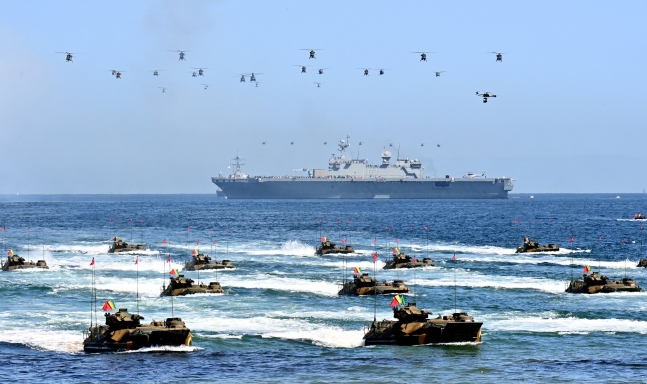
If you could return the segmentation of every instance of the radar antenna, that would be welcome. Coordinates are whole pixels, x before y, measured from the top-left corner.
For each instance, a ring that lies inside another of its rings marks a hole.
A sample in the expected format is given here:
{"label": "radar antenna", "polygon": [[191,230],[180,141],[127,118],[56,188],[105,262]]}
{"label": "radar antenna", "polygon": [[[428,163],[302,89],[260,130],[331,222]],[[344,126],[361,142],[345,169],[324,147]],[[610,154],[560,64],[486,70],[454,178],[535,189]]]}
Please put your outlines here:
{"label": "radar antenna", "polygon": [[240,158],[238,151],[236,157],[232,159],[236,162],[229,165],[234,166],[234,170],[233,177],[236,178],[246,178],[249,176],[245,174],[244,174],[241,167],[242,166],[246,164],[240,162],[245,159],[241,157]]}

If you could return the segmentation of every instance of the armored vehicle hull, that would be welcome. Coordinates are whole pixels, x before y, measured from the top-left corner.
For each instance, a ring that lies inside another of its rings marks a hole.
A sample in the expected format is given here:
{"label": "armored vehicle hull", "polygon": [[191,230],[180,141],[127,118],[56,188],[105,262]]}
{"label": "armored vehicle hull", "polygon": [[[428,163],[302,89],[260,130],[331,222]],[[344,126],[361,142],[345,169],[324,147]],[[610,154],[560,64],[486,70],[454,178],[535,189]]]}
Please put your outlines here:
{"label": "armored vehicle hull", "polygon": [[480,342],[482,322],[475,322],[472,317],[464,313],[456,313],[450,316],[440,316],[434,319],[427,319],[429,312],[418,310],[413,303],[405,307],[393,309],[396,316],[398,311],[413,310],[418,316],[402,316],[396,321],[392,320],[374,321],[368,331],[364,336],[365,346],[376,345],[394,345],[405,346],[442,343],[469,342]]}
{"label": "armored vehicle hull", "polygon": [[632,278],[624,278],[618,281],[608,279],[607,276],[601,275],[597,272],[594,272],[589,275],[584,275],[582,280],[576,279],[571,280],[565,292],[576,293],[584,293],[588,294],[620,292],[640,292],[641,288]]}
{"label": "armored vehicle hull", "polygon": [[554,244],[549,244],[544,246],[540,246],[537,242],[525,238],[524,244],[516,249],[516,253],[522,253],[545,252],[550,252],[559,251],[559,247]]}
{"label": "armored vehicle hull", "polygon": [[198,254],[193,256],[191,261],[188,261],[185,263],[184,270],[192,271],[203,270],[226,269],[230,269],[234,268],[233,263],[229,260],[222,260],[222,262],[214,261],[207,255],[202,254]]}
{"label": "armored vehicle hull", "polygon": [[387,260],[383,269],[420,268],[430,266],[428,267],[436,266],[432,259],[428,258],[424,258],[421,260],[413,259],[409,256],[403,253],[399,253],[401,254],[394,255],[392,260]]}
{"label": "armored vehicle hull", "polygon": [[352,246],[348,245],[344,247],[335,247],[335,243],[328,241],[324,241],[319,248],[318,247],[315,253],[318,255],[335,254],[347,254],[354,253],[354,249]]}
{"label": "armored vehicle hull", "polygon": [[106,325],[91,327],[86,331],[83,346],[85,352],[95,353],[102,352],[114,352],[139,349],[147,347],[160,346],[175,346],[190,345],[192,338],[191,332],[180,318],[169,318],[164,321],[154,321],[147,325],[141,325],[140,320],[144,317],[129,314],[126,309],[120,309],[116,314],[106,314]]}
{"label": "armored vehicle hull", "polygon": [[207,285],[203,283],[194,286],[194,280],[185,278],[184,275],[179,275],[178,277],[172,278],[171,276],[169,286],[163,287],[160,296],[182,296],[190,294],[203,293],[225,293],[219,282],[211,282]]}
{"label": "armored vehicle hull", "polygon": [[387,282],[385,281],[378,283],[375,278],[370,278],[367,274],[355,275],[353,281],[344,283],[341,289],[338,293],[340,295],[372,295],[408,293],[409,291],[407,287],[402,280],[395,280],[392,282]]}
{"label": "armored vehicle hull", "polygon": [[122,240],[115,240],[111,246],[108,252],[109,253],[130,252],[132,251],[145,250],[145,246],[140,244],[136,245],[131,245],[127,243]]}
{"label": "armored vehicle hull", "polygon": [[212,177],[212,182],[222,190],[227,199],[505,199],[513,188],[513,178],[489,178],[469,172],[461,178],[455,178],[447,175],[443,178],[430,178],[424,176],[422,163],[416,159],[397,158],[394,164],[391,163],[391,152],[385,148],[381,155],[381,163],[372,165],[365,159],[353,159],[347,155],[346,148],[350,146],[349,140],[341,140],[339,144],[339,156],[334,155],[328,160],[328,169],[302,169],[308,172],[308,177],[278,176],[259,176],[251,177],[241,171],[242,159],[238,154],[233,165],[234,173],[228,176]]}
{"label": "armored vehicle hull", "polygon": [[45,260],[39,260],[36,262],[31,261],[27,261],[23,258],[18,255],[14,255],[12,256],[8,256],[7,260],[2,265],[2,271],[12,271],[18,269],[30,269],[34,268],[49,269]]}
{"label": "armored vehicle hull", "polygon": [[638,267],[642,267],[647,268],[647,258],[641,258],[638,263],[637,266]]}

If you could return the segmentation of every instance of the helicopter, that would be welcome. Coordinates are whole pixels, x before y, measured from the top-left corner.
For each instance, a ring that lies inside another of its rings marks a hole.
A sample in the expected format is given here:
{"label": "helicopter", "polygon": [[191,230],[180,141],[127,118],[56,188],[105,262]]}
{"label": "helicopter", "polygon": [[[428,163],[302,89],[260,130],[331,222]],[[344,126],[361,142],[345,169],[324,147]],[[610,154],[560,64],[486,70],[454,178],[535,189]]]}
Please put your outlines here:
{"label": "helicopter", "polygon": [[361,69],[363,70],[363,74],[364,76],[368,76],[369,74],[369,72],[370,68],[358,68],[356,69]]}
{"label": "helicopter", "polygon": [[314,82],[314,84],[317,84],[317,88],[320,88],[321,87],[321,83],[317,82]]}
{"label": "helicopter", "polygon": [[294,145],[294,141],[293,141],[289,144]]}
{"label": "helicopter", "polygon": [[181,61],[185,61],[185,53],[188,51],[178,50],[170,50],[168,51],[174,52],[178,52],[179,54],[179,60]]}
{"label": "helicopter", "polygon": [[255,75],[260,75],[264,73],[256,73],[256,74],[252,72],[250,76],[250,82],[255,82],[257,81]]}
{"label": "helicopter", "polygon": [[327,145],[327,142],[322,143],[325,145]]}
{"label": "helicopter", "polygon": [[111,70],[112,75],[115,76],[116,79],[121,79],[121,76],[122,72],[126,72],[125,71],[115,70]]}
{"label": "helicopter", "polygon": [[194,78],[198,76],[197,73],[198,72],[192,72],[192,77],[194,77]]}
{"label": "helicopter", "polygon": [[209,85],[207,84],[201,84],[204,86],[204,90],[208,90]]}
{"label": "helicopter", "polygon": [[309,59],[316,59],[315,55],[315,51],[318,50],[324,50],[322,49],[299,49],[302,50],[309,50]]}
{"label": "helicopter", "polygon": [[159,72],[163,71],[161,70],[154,70],[153,72],[153,76],[159,76]]}
{"label": "helicopter", "polygon": [[[246,74],[241,74],[240,77],[241,75],[240,80],[240,82],[246,82],[246,77],[245,79]],[[235,75],[236,77],[240,75]]]}
{"label": "helicopter", "polygon": [[421,143],[421,147],[424,147],[424,143]]}
{"label": "helicopter", "polygon": [[385,70],[389,70],[387,69],[380,69],[379,71],[379,75],[383,75],[385,74]]}
{"label": "helicopter", "polygon": [[413,53],[417,53],[421,54],[420,62],[421,61],[427,61],[427,54],[430,53],[436,53],[434,52],[411,52]]}
{"label": "helicopter", "polygon": [[496,59],[495,62],[502,62],[502,55],[505,54],[506,54],[506,52],[502,53],[498,52],[486,52],[488,53],[492,53],[496,55]]}
{"label": "helicopter", "polygon": [[210,69],[208,68],[198,68],[192,67],[192,69],[196,69],[198,70],[197,75],[200,76],[204,76],[204,71],[202,70],[206,69]]}
{"label": "helicopter", "polygon": [[440,77],[440,74],[445,72],[447,71],[436,71],[435,73],[435,77]]}
{"label": "helicopter", "polygon": [[306,65],[292,65],[295,66],[301,67],[301,73],[307,73],[306,67],[308,66]]}
{"label": "helicopter", "polygon": [[318,70],[318,74],[321,75],[325,74],[324,73],[324,70],[329,69],[331,68],[322,68]]}
{"label": "helicopter", "polygon": [[361,140],[358,144],[358,145],[362,145],[362,144]]}
{"label": "helicopter", "polygon": [[66,55],[66,62],[73,62],[73,55],[78,53],[66,52],[55,52],[58,53],[62,53]]}
{"label": "helicopter", "polygon": [[442,146],[439,144],[437,144],[438,149],[440,147]]}
{"label": "helicopter", "polygon": [[497,97],[497,96],[486,91],[487,92],[482,93],[482,94],[477,91],[476,90],[476,95],[482,97],[483,97],[483,103],[487,103],[488,99],[488,98],[493,97]]}
{"label": "helicopter", "polygon": [[265,145],[267,143],[264,141],[263,140],[262,145]]}
{"label": "helicopter", "polygon": [[157,87],[161,89],[162,89],[162,93],[166,93],[166,88],[164,87]]}

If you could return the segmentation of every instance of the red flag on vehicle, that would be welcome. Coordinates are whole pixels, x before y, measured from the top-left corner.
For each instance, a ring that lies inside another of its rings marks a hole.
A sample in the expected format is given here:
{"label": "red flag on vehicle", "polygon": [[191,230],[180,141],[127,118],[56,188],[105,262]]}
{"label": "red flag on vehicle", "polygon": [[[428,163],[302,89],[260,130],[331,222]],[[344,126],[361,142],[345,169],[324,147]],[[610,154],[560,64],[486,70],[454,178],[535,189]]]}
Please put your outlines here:
{"label": "red flag on vehicle", "polygon": [[169,254],[167,258],[167,263],[170,263],[171,262],[171,258]]}
{"label": "red flag on vehicle", "polygon": [[456,253],[454,253],[452,259],[452,260],[456,260]]}
{"label": "red flag on vehicle", "polygon": [[378,255],[376,252],[374,253],[373,254],[373,263],[376,263]]}
{"label": "red flag on vehicle", "polygon": [[373,243],[376,244],[376,239],[375,237]]}
{"label": "red flag on vehicle", "polygon": [[427,231],[428,230],[428,226],[426,226],[423,228]]}
{"label": "red flag on vehicle", "polygon": [[163,239],[162,242],[162,244],[166,244],[166,239]]}
{"label": "red flag on vehicle", "polygon": [[96,265],[95,264],[95,260],[93,257],[92,260],[90,264],[90,266]]}
{"label": "red flag on vehicle", "polygon": [[138,256],[135,261],[135,264],[138,265]]}
{"label": "red flag on vehicle", "polygon": [[417,263],[417,260],[415,256],[414,255],[413,262],[414,264]]}
{"label": "red flag on vehicle", "polygon": [[190,227],[187,227],[187,231],[190,231]]}

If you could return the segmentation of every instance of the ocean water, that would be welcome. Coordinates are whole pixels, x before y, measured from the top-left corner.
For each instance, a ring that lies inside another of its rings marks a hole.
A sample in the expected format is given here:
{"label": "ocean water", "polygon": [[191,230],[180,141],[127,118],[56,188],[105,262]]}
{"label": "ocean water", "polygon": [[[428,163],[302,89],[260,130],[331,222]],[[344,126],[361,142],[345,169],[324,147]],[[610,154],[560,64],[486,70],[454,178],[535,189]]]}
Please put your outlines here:
{"label": "ocean water", "polygon": [[[492,382],[563,382],[582,381],[628,383],[647,381],[647,293],[580,295],[563,293],[571,276],[580,277],[585,264],[612,278],[631,277],[647,289],[647,270],[635,267],[638,259],[647,253],[639,223],[631,219],[635,212],[647,213],[646,195],[545,195],[512,195],[509,200],[487,201],[238,201],[219,199],[212,195],[132,196],[0,196],[1,247],[33,260],[45,258],[50,270],[0,272],[0,372],[20,382],[177,382],[237,382],[244,380],[266,382]],[[336,294],[345,276],[350,277],[355,266],[373,274],[372,255],[376,249],[380,258],[375,266],[378,279],[402,279],[416,292],[407,299],[436,314],[466,311],[484,323],[482,343],[407,347],[363,347],[363,333],[373,318],[392,318],[391,297],[341,297]],[[191,347],[106,354],[82,353],[82,333],[91,322],[91,258],[96,260],[97,301],[113,300],[118,307],[141,313],[146,321],[181,316],[195,336]],[[171,267],[181,269],[192,248],[235,263],[234,270],[183,273],[197,281],[220,281],[226,294],[159,298],[160,288],[168,276],[167,256],[171,255]],[[408,254],[433,258],[437,267],[402,271],[381,270],[395,245]],[[355,255],[314,256],[321,235],[338,243],[345,237],[358,251]],[[514,254],[524,235],[543,243],[555,243],[562,249],[557,253]],[[107,255],[111,238],[116,235],[131,243],[145,243],[146,252]]]}

